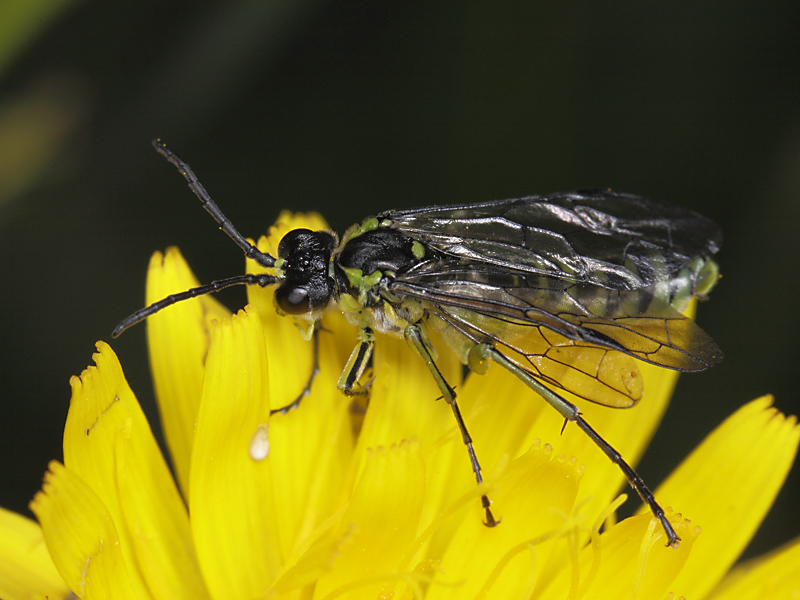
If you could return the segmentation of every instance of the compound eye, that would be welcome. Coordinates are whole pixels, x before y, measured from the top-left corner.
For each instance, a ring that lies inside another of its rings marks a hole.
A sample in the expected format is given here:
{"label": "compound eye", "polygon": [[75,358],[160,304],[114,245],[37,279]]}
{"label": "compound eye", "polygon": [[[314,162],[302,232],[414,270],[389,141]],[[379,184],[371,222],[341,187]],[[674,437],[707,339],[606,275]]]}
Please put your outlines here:
{"label": "compound eye", "polygon": [[307,288],[296,286],[281,286],[275,292],[275,301],[280,309],[286,314],[295,315],[305,314],[310,312],[310,305],[309,294]]}

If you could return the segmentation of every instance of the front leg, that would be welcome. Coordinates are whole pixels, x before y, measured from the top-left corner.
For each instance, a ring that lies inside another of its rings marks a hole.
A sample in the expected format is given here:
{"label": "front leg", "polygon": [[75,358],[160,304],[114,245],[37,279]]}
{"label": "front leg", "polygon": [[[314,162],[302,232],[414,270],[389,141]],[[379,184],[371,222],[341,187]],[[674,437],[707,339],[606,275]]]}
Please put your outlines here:
{"label": "front leg", "polygon": [[290,403],[280,408],[270,410],[270,414],[273,415],[278,413],[285,414],[291,410],[295,409],[299,406],[301,401],[310,394],[311,388],[314,380],[319,373],[319,331],[318,327],[314,327],[312,334],[313,348],[313,357],[312,368],[307,381],[304,387],[298,396]]}
{"label": "front leg", "polygon": [[360,396],[368,393],[369,383],[363,386],[359,384],[361,377],[369,364],[374,346],[374,333],[372,329],[368,327],[361,328],[359,339],[359,344],[355,347],[348,360],[341,375],[337,385],[338,389],[347,396]]}

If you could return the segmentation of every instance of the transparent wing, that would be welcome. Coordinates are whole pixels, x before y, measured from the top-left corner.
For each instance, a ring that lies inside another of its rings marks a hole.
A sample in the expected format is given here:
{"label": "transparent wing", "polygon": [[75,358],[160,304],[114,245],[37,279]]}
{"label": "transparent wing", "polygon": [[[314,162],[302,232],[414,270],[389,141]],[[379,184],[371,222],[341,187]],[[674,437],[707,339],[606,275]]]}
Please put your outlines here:
{"label": "transparent wing", "polygon": [[531,276],[537,281],[528,281],[526,277],[494,269],[478,270],[474,268],[448,270],[440,262],[431,281],[421,274],[392,282],[391,291],[424,300],[438,316],[475,341],[492,343],[509,351],[510,358],[543,380],[593,402],[616,407],[630,406],[642,396],[641,379],[634,358],[664,367],[685,371],[704,370],[719,362],[723,355],[711,338],[691,320],[668,304],[655,299],[649,289],[622,291],[584,284],[569,284],[558,278]]}
{"label": "transparent wing", "polygon": [[588,400],[611,407],[626,408],[636,403],[643,395],[643,383],[636,361],[627,354],[569,338],[543,325],[498,318],[457,307],[440,305],[434,308],[433,312],[451,326],[474,340],[491,342],[515,363],[546,383],[571,392]]}
{"label": "transparent wing", "polygon": [[678,289],[689,290],[682,300],[690,298],[698,271],[690,265],[704,264],[721,245],[721,234],[715,222],[686,209],[612,191],[583,191],[459,206],[434,207],[386,212],[377,218],[425,245],[429,256],[388,283],[392,294],[413,296],[427,303],[431,311],[474,341],[489,342],[507,350],[508,357],[543,380],[592,401],[611,406],[629,406],[642,395],[641,380],[634,358],[664,367],[686,371],[703,370],[721,361],[722,354],[708,335],[672,305]]}
{"label": "transparent wing", "polygon": [[722,241],[721,232],[715,222],[685,208],[663,204],[644,198],[615,191],[581,191],[457,206],[448,206],[389,211],[378,215],[378,219],[391,221],[391,225],[434,250],[473,263],[512,269],[519,272],[553,277],[574,283],[584,283],[619,290],[639,289],[669,279],[697,256],[710,256],[717,251]]}

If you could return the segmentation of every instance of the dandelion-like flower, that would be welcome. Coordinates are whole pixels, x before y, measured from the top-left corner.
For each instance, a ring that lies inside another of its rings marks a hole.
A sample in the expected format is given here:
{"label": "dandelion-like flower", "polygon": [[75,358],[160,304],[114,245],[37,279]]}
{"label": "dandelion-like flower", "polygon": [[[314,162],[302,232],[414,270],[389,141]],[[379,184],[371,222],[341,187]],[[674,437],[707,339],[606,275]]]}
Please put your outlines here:
{"label": "dandelion-like flower", "polygon": [[[94,365],[72,380],[72,399],[64,433],[64,464],[53,462],[31,506],[39,524],[7,511],[0,512],[0,596],[5,600],[28,598],[242,599],[427,598],[786,598],[800,595],[800,542],[730,570],[771,505],[794,459],[800,434],[795,418],[782,416],[765,396],[742,407],[709,436],[655,492],[661,504],[676,509],[669,517],[683,541],[677,549],[665,547],[665,534],[648,511],[612,524],[622,475],[576,427],[561,432],[561,417],[514,377],[498,368],[462,381],[461,366],[444,352],[436,359],[449,381],[458,383],[459,400],[485,471],[485,483],[476,488],[460,435],[424,364],[399,340],[381,337],[376,347],[369,406],[363,415],[335,388],[356,333],[336,314],[327,315],[319,340],[319,373],[298,408],[271,415],[300,395],[313,368],[313,351],[292,320],[275,314],[270,289],[249,288],[249,306],[233,315],[207,295],[152,315],[147,324],[151,367],[172,467],[170,471],[112,349],[100,341]],[[677,375],[672,372],[641,364],[647,399],[627,412],[582,405],[588,420],[629,459],[638,459],[664,411]],[[153,257],[148,276],[147,303],[198,284],[176,248]],[[297,227],[325,228],[320,218],[285,215],[258,247],[271,253],[284,232]],[[502,523],[493,529],[483,526],[479,496],[487,492]]]}

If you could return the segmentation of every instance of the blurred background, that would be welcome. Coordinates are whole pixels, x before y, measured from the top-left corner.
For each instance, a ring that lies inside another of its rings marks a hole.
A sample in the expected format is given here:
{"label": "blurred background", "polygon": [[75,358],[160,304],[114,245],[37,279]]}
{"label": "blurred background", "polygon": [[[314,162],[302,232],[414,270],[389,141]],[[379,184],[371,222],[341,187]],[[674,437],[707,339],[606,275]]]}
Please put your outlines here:
{"label": "blurred background", "polygon": [[[639,469],[653,487],[717,424],[742,403],[771,392],[782,412],[800,413],[797,370],[800,174],[800,3],[784,0],[720,0],[659,3],[577,1],[485,3],[389,3],[307,0],[102,3],[85,0],[6,0],[0,8],[0,311],[4,315],[0,363],[0,505],[25,513],[49,460],[61,458],[61,433],[70,395],[68,379],[90,364],[95,342],[143,303],[145,270],[151,252],[178,244],[202,282],[242,272],[242,253],[217,229],[173,167],[153,151],[149,140],[160,136],[191,165],[214,198],[245,236],[258,237],[284,208],[321,211],[339,233],[352,223],[383,209],[496,199],[588,187],[608,187],[690,207],[720,222],[726,238],[719,260],[724,276],[708,302],[700,306],[699,321],[725,351],[725,362],[709,372],[682,376],[666,418]],[[797,467],[747,554],[764,551],[800,534],[800,471]],[[156,415],[142,326],[112,343],[146,412]],[[245,302],[241,288],[221,297],[234,310]]]}

